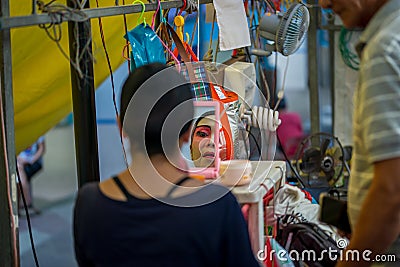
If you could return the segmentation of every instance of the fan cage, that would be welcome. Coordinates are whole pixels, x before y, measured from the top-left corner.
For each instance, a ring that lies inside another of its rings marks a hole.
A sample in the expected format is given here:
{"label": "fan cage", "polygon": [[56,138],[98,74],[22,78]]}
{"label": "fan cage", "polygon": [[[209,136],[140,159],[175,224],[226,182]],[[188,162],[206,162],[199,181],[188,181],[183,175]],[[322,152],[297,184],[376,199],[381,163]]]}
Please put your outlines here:
{"label": "fan cage", "polygon": [[275,42],[276,42],[276,50],[286,56],[290,55],[297,51],[305,39],[309,24],[309,14],[308,10],[304,5],[296,3],[296,4],[291,5],[287,12],[286,11],[284,15],[280,22]]}
{"label": "fan cage", "polygon": [[[344,151],[343,147],[338,138],[330,134],[322,132],[312,134],[305,138],[303,140],[299,145],[296,151],[295,156],[295,161],[294,165],[297,172],[303,179],[308,178],[309,174],[307,173],[303,173],[300,167],[301,162],[305,151],[310,148],[320,148],[318,145],[322,144],[325,139],[330,141],[328,149],[337,148],[340,153],[341,154],[333,159],[335,160],[334,164],[336,168],[335,171],[335,176],[327,180],[330,186],[334,185],[339,179],[342,176],[345,165],[344,160]],[[320,173],[324,177],[328,178],[321,170]]]}

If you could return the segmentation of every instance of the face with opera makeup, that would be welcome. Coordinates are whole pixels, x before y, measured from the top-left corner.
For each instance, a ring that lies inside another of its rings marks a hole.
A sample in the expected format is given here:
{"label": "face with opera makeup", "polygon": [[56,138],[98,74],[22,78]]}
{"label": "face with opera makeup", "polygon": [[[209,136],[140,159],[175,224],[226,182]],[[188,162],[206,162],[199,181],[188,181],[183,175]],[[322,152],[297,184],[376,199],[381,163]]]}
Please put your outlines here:
{"label": "face with opera makeup", "polygon": [[[205,115],[207,116],[200,117],[195,124],[192,136],[190,148],[191,152],[191,157],[195,166],[198,167],[211,167],[214,165],[215,155],[215,151],[216,151],[214,143],[215,125],[215,115]],[[220,136],[219,141],[219,145],[218,152],[222,161],[226,158],[226,149],[224,140]]]}

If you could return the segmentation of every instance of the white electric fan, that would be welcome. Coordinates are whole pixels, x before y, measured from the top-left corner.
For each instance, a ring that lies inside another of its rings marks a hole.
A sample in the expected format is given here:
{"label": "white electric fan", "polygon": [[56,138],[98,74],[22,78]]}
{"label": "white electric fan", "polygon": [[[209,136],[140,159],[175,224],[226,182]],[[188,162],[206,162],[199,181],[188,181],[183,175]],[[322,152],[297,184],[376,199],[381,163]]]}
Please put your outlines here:
{"label": "white electric fan", "polygon": [[272,51],[276,51],[287,57],[295,52],[296,52],[303,42],[306,36],[308,30],[310,18],[308,9],[304,4],[298,3],[293,3],[286,12],[274,14],[266,13],[261,20],[258,28],[260,36],[271,42],[267,46],[267,50]]}

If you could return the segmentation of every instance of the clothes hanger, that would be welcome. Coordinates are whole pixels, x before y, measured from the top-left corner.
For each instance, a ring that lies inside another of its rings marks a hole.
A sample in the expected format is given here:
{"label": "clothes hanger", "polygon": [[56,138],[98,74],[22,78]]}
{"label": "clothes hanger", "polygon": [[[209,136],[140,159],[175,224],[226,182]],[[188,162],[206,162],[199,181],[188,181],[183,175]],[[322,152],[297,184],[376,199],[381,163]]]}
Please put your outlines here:
{"label": "clothes hanger", "polygon": [[[138,24],[141,24],[143,20],[144,27],[146,27],[147,24],[146,23],[145,18],[143,18],[145,10],[145,5],[142,1],[138,0],[134,0],[136,1],[132,2],[132,5],[139,3],[142,5],[142,10],[140,15],[137,21]],[[123,58],[129,61],[131,60],[129,56],[129,46],[130,44],[128,40],[125,45],[123,47],[122,54]],[[118,1],[116,1],[117,6],[118,5]]]}
{"label": "clothes hanger", "polygon": [[142,5],[142,10],[140,15],[137,21],[138,24],[141,24],[143,21],[144,26],[146,27],[147,24],[146,23],[145,16],[144,18],[144,13],[146,8],[144,3],[140,0],[136,0],[131,4],[133,5],[139,3]]}
{"label": "clothes hanger", "polygon": [[[176,56],[174,54],[169,48],[167,44],[165,44],[158,34],[156,34],[162,45],[164,46],[167,51],[171,56],[174,60],[177,67],[178,65],[178,71],[180,71],[180,62]],[[165,17],[161,16],[161,21],[161,25],[166,25],[167,22],[166,21]],[[167,31],[166,26],[164,29],[164,33],[165,32]],[[161,11],[161,15],[162,15],[162,9]]]}

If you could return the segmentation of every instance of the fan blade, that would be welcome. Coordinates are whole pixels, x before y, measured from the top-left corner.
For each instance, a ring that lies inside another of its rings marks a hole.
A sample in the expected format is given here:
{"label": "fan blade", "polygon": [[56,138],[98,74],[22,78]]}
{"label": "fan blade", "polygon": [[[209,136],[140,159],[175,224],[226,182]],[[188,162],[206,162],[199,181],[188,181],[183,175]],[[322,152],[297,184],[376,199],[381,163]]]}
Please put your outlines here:
{"label": "fan blade", "polygon": [[328,182],[333,179],[333,178],[335,174],[335,170],[333,169],[331,169],[327,171],[323,170],[324,173],[326,177]]}
{"label": "fan blade", "polygon": [[319,149],[317,148],[309,148],[304,151],[304,154],[302,158],[302,162],[300,164],[300,168],[304,173],[319,172],[321,161],[321,154]]}
{"label": "fan blade", "polygon": [[322,158],[325,154],[328,147],[330,143],[330,140],[329,139],[325,139],[323,144],[321,148],[321,156]]}
{"label": "fan blade", "polygon": [[318,160],[314,160],[312,161],[304,162],[300,163],[300,167],[301,171],[308,174],[309,173],[314,172],[318,172],[319,170],[319,162]]}

